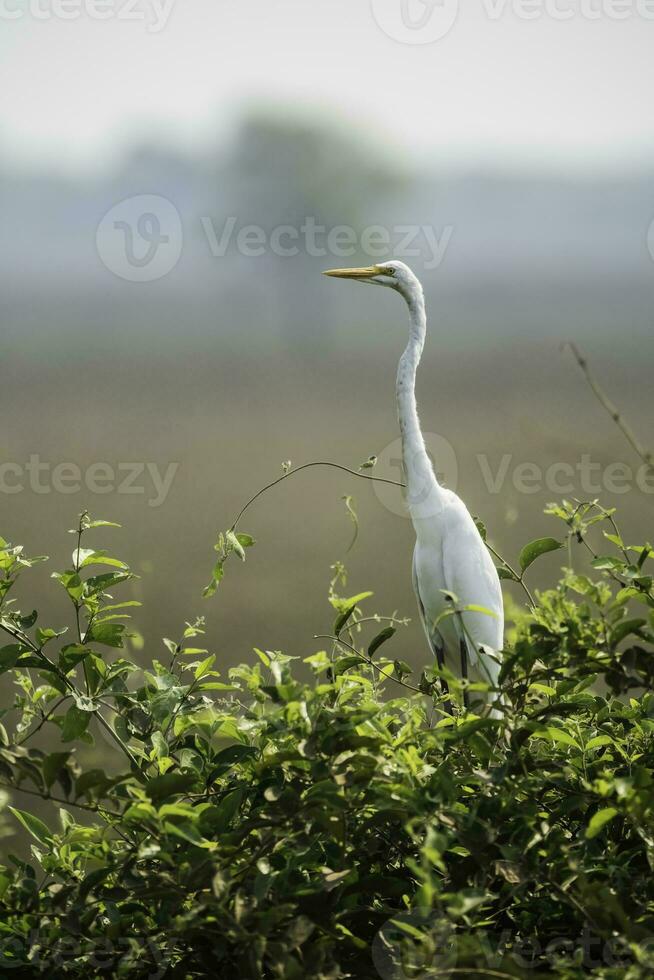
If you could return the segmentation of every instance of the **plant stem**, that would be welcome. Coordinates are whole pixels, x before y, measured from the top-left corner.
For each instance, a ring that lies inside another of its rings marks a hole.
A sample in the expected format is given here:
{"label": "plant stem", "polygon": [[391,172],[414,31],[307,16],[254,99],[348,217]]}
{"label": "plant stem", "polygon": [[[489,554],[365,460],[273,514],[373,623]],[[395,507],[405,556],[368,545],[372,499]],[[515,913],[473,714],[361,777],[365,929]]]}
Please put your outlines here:
{"label": "plant stem", "polygon": [[391,680],[407,689],[420,694],[424,693],[418,688],[406,682],[395,677],[391,674],[386,674],[378,665],[359,650],[358,650],[351,644],[339,637],[329,634],[314,635],[314,639],[328,639],[338,644],[342,645],[361,658],[362,661],[367,664],[379,673],[384,678]]}
{"label": "plant stem", "polygon": [[65,799],[65,798],[52,795],[48,792],[41,792],[11,783],[4,781],[0,781],[0,787],[19,792],[39,798],[43,800],[61,804],[101,815],[105,814],[120,819],[123,814],[99,805],[85,804]]}
{"label": "plant stem", "polygon": [[402,488],[406,487],[404,483],[384,478],[379,478],[364,474],[343,465],[329,461],[313,461],[301,465],[289,471],[262,488],[248,500],[239,513],[236,519],[231,526],[230,530],[233,532],[236,528],[242,517],[251,505],[262,495],[280,483],[292,476],[304,470],[312,467],[321,466],[331,467],[362,479],[374,482],[378,482],[393,485]]}
{"label": "plant stem", "polygon": [[486,546],[493,556],[503,564],[513,577],[516,582],[521,585],[525,593],[532,608],[536,607],[535,601],[529,589],[524,581],[523,576],[519,575],[515,569],[486,541],[484,542]]}
{"label": "plant stem", "polygon": [[22,745],[40,730],[43,726],[52,716],[58,709],[71,695],[63,695],[48,712],[43,714],[41,719],[37,726],[29,731],[24,737],[16,742],[17,747],[18,746]]}
{"label": "plant stem", "polygon": [[650,472],[654,472],[654,455],[644,447],[629,424],[619,410],[606,394],[589,369],[588,362],[574,342],[570,341],[563,345],[569,348],[583,373],[588,384],[596,398],[620,430],[632,448],[648,468]]}
{"label": "plant stem", "polygon": [[97,710],[94,715],[102,726],[112,738],[126,756],[132,765],[138,770],[141,768],[139,763],[128,747],[110,725]]}
{"label": "plant stem", "polygon": [[[75,572],[79,575],[80,567],[80,553],[83,530],[83,520],[88,516],[86,512],[81,513],[79,519],[77,537],[77,548],[75,553],[74,568]],[[82,636],[80,617],[80,611],[81,607],[79,601],[75,598],[74,603],[78,641],[81,646],[84,642]],[[82,664],[87,696],[91,694],[91,686],[86,659]]]}

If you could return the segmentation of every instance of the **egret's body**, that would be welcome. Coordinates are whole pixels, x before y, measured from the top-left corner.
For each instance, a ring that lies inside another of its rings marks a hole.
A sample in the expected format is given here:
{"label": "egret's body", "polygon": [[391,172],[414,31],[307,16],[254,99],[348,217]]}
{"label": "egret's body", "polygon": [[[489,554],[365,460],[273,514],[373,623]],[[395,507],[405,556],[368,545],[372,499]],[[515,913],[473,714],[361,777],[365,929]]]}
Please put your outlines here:
{"label": "egret's body", "polygon": [[[471,682],[481,681],[496,689],[499,672],[499,654],[503,645],[503,607],[500,583],[493,561],[465,504],[455,493],[439,484],[427,452],[418,417],[415,393],[416,372],[425,342],[426,318],[423,292],[419,281],[405,264],[395,261],[363,269],[333,270],[326,274],[392,287],[402,295],[409,308],[410,335],[398,366],[396,393],[406,484],[406,500],[416,535],[416,543],[413,560],[413,583],[423,624],[432,652],[440,664],[456,675],[466,675]],[[471,699],[496,700],[498,695],[491,690],[487,695],[474,694]]]}

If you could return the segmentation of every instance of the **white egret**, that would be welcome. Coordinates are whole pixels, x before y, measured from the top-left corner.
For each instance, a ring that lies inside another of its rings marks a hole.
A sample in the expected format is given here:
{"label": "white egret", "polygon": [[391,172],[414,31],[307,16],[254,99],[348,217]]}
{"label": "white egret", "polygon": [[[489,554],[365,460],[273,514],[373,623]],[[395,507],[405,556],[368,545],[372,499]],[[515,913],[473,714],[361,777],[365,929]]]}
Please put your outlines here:
{"label": "white egret", "polygon": [[[503,645],[503,606],[500,582],[493,560],[465,504],[455,493],[439,484],[427,452],[418,417],[415,393],[416,373],[425,342],[426,316],[422,286],[411,270],[402,262],[390,261],[369,267],[328,270],[325,275],[389,287],[398,292],[408,304],[410,325],[409,340],[399,362],[396,385],[396,397],[406,484],[406,501],[416,535],[413,563],[413,583],[423,624],[431,650],[439,665],[472,682],[482,682],[496,689],[500,667],[499,658]],[[470,700],[495,701],[498,695],[490,690],[486,695],[473,694]]]}

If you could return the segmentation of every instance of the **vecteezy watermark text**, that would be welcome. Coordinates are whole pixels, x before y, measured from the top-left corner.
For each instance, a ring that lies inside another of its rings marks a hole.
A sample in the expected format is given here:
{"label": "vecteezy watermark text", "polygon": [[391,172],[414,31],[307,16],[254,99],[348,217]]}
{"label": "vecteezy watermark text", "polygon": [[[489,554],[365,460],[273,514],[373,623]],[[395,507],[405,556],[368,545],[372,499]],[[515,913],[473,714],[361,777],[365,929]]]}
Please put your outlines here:
{"label": "vecteezy watermark text", "polygon": [[27,962],[41,973],[65,975],[83,960],[89,976],[108,976],[111,969],[113,975],[120,973],[128,974],[133,966],[144,980],[161,980],[169,970],[177,937],[167,931],[165,944],[149,938],[128,936],[111,939],[107,936],[90,940],[68,934],[54,946],[46,928],[33,928],[23,934],[14,934],[5,938],[0,951],[0,969],[4,968],[3,976],[18,977],[21,970],[21,964]]}
{"label": "vecteezy watermark text", "polygon": [[362,253],[371,258],[382,259],[392,253],[395,258],[423,258],[424,270],[435,270],[442,262],[453,233],[453,227],[448,225],[439,231],[428,225],[395,225],[389,228],[381,225],[370,225],[358,232],[352,226],[338,225],[330,228],[317,222],[314,217],[307,217],[298,225],[278,225],[269,233],[257,225],[238,225],[237,217],[229,216],[220,227],[210,217],[202,217],[201,222],[213,257],[224,257],[230,248],[247,257],[259,257],[269,252],[281,257],[295,257],[302,253],[319,258],[325,257],[346,258]]}
{"label": "vecteezy watermark text", "polygon": [[43,22],[56,20],[67,21],[76,21],[83,17],[90,20],[101,21],[113,20],[144,23],[148,32],[153,34],[161,32],[166,26],[170,17],[175,0],[0,0],[0,21],[14,21],[28,19]]}
{"label": "vecteezy watermark text", "polygon": [[[531,496],[546,492],[555,498],[567,495],[581,495],[593,498],[603,494],[622,495],[635,491],[645,495],[654,495],[654,471],[645,463],[636,466],[620,461],[601,462],[584,452],[574,461],[554,461],[545,465],[507,453],[495,456],[478,452],[473,457],[476,470],[474,478],[489,496],[502,494]],[[457,454],[449,441],[438,433],[424,433],[426,455],[416,454],[412,467],[412,486],[405,491],[383,482],[372,482],[374,493],[386,509],[399,516],[408,517],[411,508],[422,508],[429,502],[433,471],[441,485],[456,491],[459,475]],[[377,454],[373,475],[383,479],[406,483],[406,474],[400,438],[392,441]]]}
{"label": "vecteezy watermark text", "polygon": [[[624,971],[633,961],[633,954],[626,938],[599,936],[587,922],[578,932],[550,937],[547,942],[507,929],[495,931],[484,929],[477,930],[474,937],[477,966],[467,969],[470,953],[470,937],[458,931],[451,921],[428,908],[400,911],[382,926],[372,942],[372,960],[381,980],[425,980],[454,974],[512,976],[514,968],[519,976],[544,976],[543,970],[556,970],[562,959],[589,973],[599,969]],[[641,954],[645,961],[644,966],[651,969],[654,939],[641,942]]]}
{"label": "vecteezy watermark text", "polygon": [[[562,22],[576,20],[595,22],[603,20],[619,22],[636,18],[648,22],[654,21],[654,0],[477,0],[478,7],[489,22],[501,22],[511,17],[517,20],[528,22],[547,20]],[[433,43],[447,36],[457,23],[459,11],[459,0],[370,0],[373,17],[380,29],[390,38],[405,44],[417,45]]]}
{"label": "vecteezy watermark text", "polygon": [[623,21],[637,16],[645,20],[654,21],[654,0],[481,0],[483,10],[491,20],[498,20],[509,13],[521,20],[538,20],[547,18],[558,21],[567,21],[577,18],[592,22],[602,20]]}
{"label": "vecteezy watermark text", "polygon": [[44,460],[37,454],[32,454],[24,462],[8,461],[0,463],[0,494],[13,495],[26,491],[39,495],[59,494],[70,495],[86,492],[96,495],[119,494],[141,495],[147,498],[148,507],[159,508],[166,501],[179,467],[177,462],[166,463],[165,468],[154,462],[121,462],[114,464],[106,462],[94,462],[83,468],[74,462],[66,461],[54,463]]}
{"label": "vecteezy watermark text", "polygon": [[[424,224],[369,225],[359,230],[349,225],[328,226],[308,215],[295,224],[285,224],[266,229],[259,225],[244,223],[233,215],[218,219],[206,215],[199,218],[200,240],[205,242],[211,257],[221,259],[233,252],[247,258],[258,258],[268,254],[283,258],[292,258],[303,254],[315,258],[348,259],[360,253],[373,260],[392,257],[416,261],[425,271],[434,271],[443,262],[454,232],[452,224],[438,228]],[[184,232],[181,216],[173,203],[160,195],[147,194],[127,198],[112,207],[101,219],[96,230],[96,246],[98,255],[105,267],[120,278],[133,282],[151,282],[162,278],[174,269],[182,255]]]}

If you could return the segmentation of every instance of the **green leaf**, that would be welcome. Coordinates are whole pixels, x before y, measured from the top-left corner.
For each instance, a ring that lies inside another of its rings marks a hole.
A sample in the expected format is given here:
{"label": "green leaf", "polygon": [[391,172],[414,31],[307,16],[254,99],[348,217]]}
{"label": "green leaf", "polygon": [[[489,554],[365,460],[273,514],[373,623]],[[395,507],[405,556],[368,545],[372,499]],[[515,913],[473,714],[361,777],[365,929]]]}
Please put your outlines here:
{"label": "green leaf", "polygon": [[481,605],[471,603],[458,607],[458,612],[464,612],[468,611],[477,612],[495,619],[499,618],[497,612]]}
{"label": "green leaf", "polygon": [[142,607],[142,602],[135,600],[129,600],[102,606],[102,614],[131,607]]}
{"label": "green leaf", "polygon": [[591,839],[597,836],[607,824],[615,818],[619,812],[615,807],[607,807],[600,810],[593,815],[586,829],[585,835],[587,839]]}
{"label": "green leaf", "polygon": [[212,666],[216,659],[216,655],[214,654],[209,656],[197,666],[194,672],[194,679],[199,680],[210,671]]}
{"label": "green leaf", "polygon": [[93,714],[87,710],[83,710],[76,705],[72,705],[68,710],[64,718],[62,726],[62,741],[67,742],[72,741],[80,737],[87,729]]}
{"label": "green leaf", "polygon": [[71,754],[70,752],[58,752],[50,754],[44,759],[42,769],[44,782],[48,790],[50,789],[62,769],[64,769]]}
{"label": "green leaf", "polygon": [[585,748],[588,751],[607,745],[616,745],[615,740],[611,737],[605,734],[593,737],[586,743]]}
{"label": "green leaf", "polygon": [[90,648],[78,643],[73,643],[65,646],[61,649],[58,662],[59,667],[66,673],[70,672],[76,665],[82,661],[93,652]]}
{"label": "green leaf", "polygon": [[345,626],[360,602],[372,595],[372,592],[365,592],[351,598],[342,600],[335,600],[334,603],[339,612],[334,624],[333,630],[335,635],[338,636]]}
{"label": "green leaf", "polygon": [[337,660],[334,666],[334,676],[340,676],[350,669],[355,666],[361,666],[364,662],[360,656],[350,655],[341,658]]}
{"label": "green leaf", "polygon": [[87,793],[91,789],[104,790],[107,786],[111,785],[112,781],[102,769],[90,768],[84,772],[76,779],[75,788],[75,798]]}
{"label": "green leaf", "polygon": [[255,746],[237,745],[229,746],[218,753],[214,760],[214,765],[206,780],[206,785],[210,786],[219,776],[223,775],[234,766],[254,758],[259,754]]}
{"label": "green leaf", "polygon": [[562,548],[563,544],[550,536],[532,541],[522,549],[519,558],[520,567],[523,573],[536,559],[545,554]]}
{"label": "green leaf", "polygon": [[473,516],[473,520],[477,528],[479,534],[482,539],[485,543],[487,539],[487,528],[484,522],[477,516]]}
{"label": "green leaf", "polygon": [[52,573],[51,578],[58,580],[73,601],[78,602],[83,596],[85,587],[80,577],[76,571],[71,570],[63,573]]}
{"label": "green leaf", "polygon": [[354,498],[350,495],[346,495],[342,497],[345,504],[346,509],[354,527],[352,539],[346,550],[346,554],[352,550],[357,540],[359,532],[359,523],[357,514],[355,508]]}
{"label": "green leaf", "polygon": [[208,828],[202,832],[208,833],[209,827],[214,834],[227,831],[232,821],[236,816],[240,809],[244,796],[244,791],[241,789],[236,789],[225,796],[218,805],[207,810],[202,813],[200,824],[202,828]]}
{"label": "green leaf", "polygon": [[72,561],[76,568],[81,567],[86,558],[90,557],[94,554],[94,550],[82,548],[81,547],[74,550],[72,556]]}
{"label": "green leaf", "polygon": [[373,639],[367,649],[368,657],[372,659],[374,655],[380,647],[394,636],[396,632],[396,628],[392,626],[388,626],[378,633]]}
{"label": "green leaf", "polygon": [[622,621],[615,625],[611,632],[611,640],[614,645],[618,644],[627,636],[631,634],[635,634],[639,635],[642,631],[642,627],[646,626],[646,620],[641,618],[635,618]]}
{"label": "green leaf", "polygon": [[187,822],[185,825],[177,824],[167,821],[164,825],[165,831],[170,834],[196,846],[202,846],[206,844],[206,841],[200,834],[193,824]]}
{"label": "green leaf", "polygon": [[231,530],[226,532],[226,541],[231,548],[238,556],[243,561],[245,561],[245,554],[244,549],[236,534]]}
{"label": "green leaf", "polygon": [[42,843],[50,846],[53,840],[53,836],[46,824],[37,817],[25,811],[10,806],[8,808],[30,834]]}
{"label": "green leaf", "polygon": [[90,696],[75,693],[74,696],[76,705],[80,710],[88,712],[94,712],[98,710],[98,706]]}
{"label": "green leaf", "polygon": [[534,692],[543,694],[547,696],[554,696],[556,692],[555,688],[549,685],[544,684],[540,682],[533,682],[529,687],[529,692],[535,691]]}
{"label": "green leaf", "polygon": [[354,603],[350,606],[336,618],[333,628],[335,636],[338,637],[352,615],[356,607],[356,603]]}
{"label": "green leaf", "polygon": [[165,774],[157,776],[147,782],[145,789],[147,794],[154,804],[158,804],[167,799],[173,796],[185,793],[193,787],[196,783],[197,777],[192,774],[174,773],[165,773]]}
{"label": "green leaf", "polygon": [[549,727],[545,729],[536,731],[533,737],[542,738],[565,745],[572,747],[581,752],[581,747],[574,738],[562,729],[554,727]]}
{"label": "green leaf", "polygon": [[627,567],[627,563],[623,560],[612,556],[601,556],[592,560],[590,563],[593,568],[600,570],[607,570],[620,571]]}
{"label": "green leaf", "polygon": [[22,653],[29,649],[18,644],[11,644],[4,647],[0,648],[0,673],[4,672],[14,667]]}
{"label": "green leaf", "polygon": [[85,638],[86,642],[95,642],[115,648],[121,649],[123,646],[123,636],[125,629],[125,624],[100,622],[93,624],[90,631]]}
{"label": "green leaf", "polygon": [[168,756],[168,746],[163,734],[159,731],[153,732],[151,737],[155,758],[160,758]]}
{"label": "green leaf", "polygon": [[211,582],[207,585],[203,591],[203,597],[207,598],[212,596],[216,593],[218,586],[224,577],[224,559],[219,559],[216,563],[213,569]]}
{"label": "green leaf", "polygon": [[87,580],[85,590],[87,596],[93,596],[100,592],[104,592],[110,588],[129,580],[135,577],[129,572],[115,572],[111,573],[104,573],[96,576],[92,576]]}
{"label": "green leaf", "polygon": [[84,549],[80,549],[80,553],[81,561],[79,567],[86,567],[90,565],[98,564],[123,569],[128,569],[128,566],[123,561],[109,556],[106,551],[89,551]]}
{"label": "green leaf", "polygon": [[63,635],[67,632],[67,628],[57,631],[50,628],[38,628],[36,631],[37,646],[42,647],[47,643],[54,639]]}
{"label": "green leaf", "polygon": [[355,606],[364,600],[373,596],[373,592],[367,591],[347,598],[343,598],[332,596],[329,600],[338,612],[343,612],[353,605]]}
{"label": "green leaf", "polygon": [[81,900],[84,901],[95,887],[100,884],[108,877],[112,870],[110,867],[100,867],[88,873],[79,888],[79,895]]}

